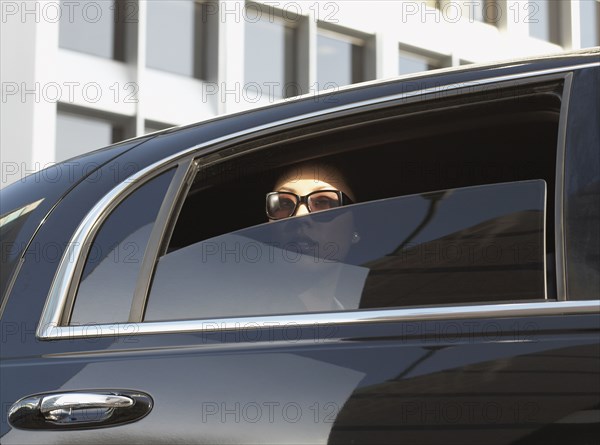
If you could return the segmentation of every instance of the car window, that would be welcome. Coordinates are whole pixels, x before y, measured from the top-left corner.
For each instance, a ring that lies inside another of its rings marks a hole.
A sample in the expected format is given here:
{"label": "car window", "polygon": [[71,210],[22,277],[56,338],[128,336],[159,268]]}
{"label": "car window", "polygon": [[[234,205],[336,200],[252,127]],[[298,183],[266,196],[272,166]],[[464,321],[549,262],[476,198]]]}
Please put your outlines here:
{"label": "car window", "polygon": [[[149,321],[298,313],[556,298],[554,219],[554,198],[562,82],[553,82],[497,91],[491,100],[489,94],[434,100],[429,104],[417,103],[346,118],[332,119],[267,139],[240,144],[228,152],[239,156],[198,158],[199,170],[180,209],[171,237],[160,252],[146,304],[144,320]],[[355,193],[354,205],[265,224],[265,197],[286,170],[307,162],[324,163],[339,169]],[[350,235],[343,221],[352,220]]]}
{"label": "car window", "polygon": [[131,306],[137,280],[148,241],[164,196],[176,170],[171,169],[142,185],[116,207],[99,230],[91,245],[81,277],[71,317],[71,324],[90,324],[120,322],[128,321]]}
{"label": "car window", "polygon": [[[185,179],[179,176],[172,190],[172,203],[160,206],[173,173],[169,172],[141,186],[115,209],[97,234],[82,272],[70,323],[75,324],[150,321],[318,312],[556,298],[560,287],[555,269],[555,216],[558,137],[561,108],[562,78],[496,90],[406,103],[378,105],[375,109],[296,123],[289,128],[222,143],[224,148],[202,156],[192,152],[182,163],[188,165]],[[328,163],[341,171],[354,192],[352,205],[267,223],[265,197],[282,173],[307,161]],[[156,218],[161,226],[151,230]]]}
{"label": "car window", "polygon": [[145,315],[145,321],[215,318],[219,317],[349,310],[420,305],[545,298],[544,237],[545,183],[539,180],[473,187],[378,200],[285,219],[215,237],[167,254],[158,263]]}

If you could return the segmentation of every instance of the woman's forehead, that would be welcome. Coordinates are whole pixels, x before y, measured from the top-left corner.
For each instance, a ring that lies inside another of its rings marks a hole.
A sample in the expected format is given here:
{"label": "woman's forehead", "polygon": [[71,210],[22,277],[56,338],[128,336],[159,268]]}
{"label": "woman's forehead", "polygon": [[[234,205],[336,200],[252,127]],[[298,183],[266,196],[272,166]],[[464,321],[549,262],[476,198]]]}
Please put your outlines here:
{"label": "woman's forehead", "polygon": [[334,189],[339,190],[338,186],[328,182],[323,181],[313,178],[298,178],[277,184],[276,191],[288,191],[299,194],[304,195],[313,191],[321,190],[326,189]]}
{"label": "woman's forehead", "polygon": [[302,165],[291,168],[284,172],[275,184],[276,189],[286,188],[290,190],[299,188],[303,190],[309,189],[313,190],[325,188],[331,188],[347,192],[348,188],[346,183],[339,171],[331,167],[317,164],[311,164],[307,165]]}

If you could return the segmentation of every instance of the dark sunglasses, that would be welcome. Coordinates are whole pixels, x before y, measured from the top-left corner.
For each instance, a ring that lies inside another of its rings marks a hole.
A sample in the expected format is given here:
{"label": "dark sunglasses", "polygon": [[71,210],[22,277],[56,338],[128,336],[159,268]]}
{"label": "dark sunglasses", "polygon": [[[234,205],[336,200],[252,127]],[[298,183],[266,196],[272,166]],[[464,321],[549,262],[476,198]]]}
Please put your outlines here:
{"label": "dark sunglasses", "polygon": [[281,219],[293,216],[297,210],[300,204],[304,204],[310,213],[331,209],[352,203],[351,199],[344,193],[338,190],[318,190],[302,196],[289,192],[271,192],[266,195],[266,213],[269,218],[275,220]]}

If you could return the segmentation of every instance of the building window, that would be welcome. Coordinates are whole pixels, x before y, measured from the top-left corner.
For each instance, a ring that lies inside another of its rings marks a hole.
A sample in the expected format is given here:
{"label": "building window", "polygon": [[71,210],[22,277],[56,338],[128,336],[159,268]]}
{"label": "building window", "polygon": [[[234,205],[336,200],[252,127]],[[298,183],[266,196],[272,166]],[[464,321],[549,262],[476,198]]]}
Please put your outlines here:
{"label": "building window", "polygon": [[218,19],[217,6],[212,3],[189,0],[153,0],[147,2],[146,63],[148,67],[186,76],[207,80],[216,78],[216,63],[211,65],[212,58],[216,56],[216,39],[217,31],[215,26]]}
{"label": "building window", "polygon": [[59,162],[108,145],[122,140],[126,138],[124,128],[106,119],[102,119],[64,111],[57,112],[56,137],[56,145],[55,160]]}
{"label": "building window", "polygon": [[126,22],[132,18],[125,15],[137,14],[137,10],[132,10],[130,6],[134,2],[94,1],[85,0],[80,2],[68,2],[62,1],[61,8],[62,13],[60,18],[59,33],[59,47],[110,59],[125,60],[124,51],[124,31]]}
{"label": "building window", "polygon": [[441,68],[448,65],[443,59],[442,57],[436,57],[419,53],[415,51],[412,51],[401,48],[399,51],[399,55],[398,74],[400,75],[426,71]]}
{"label": "building window", "polygon": [[595,0],[580,0],[580,19],[581,41],[581,48],[591,47],[600,45],[600,32],[599,28],[600,22],[600,3]]}
{"label": "building window", "polygon": [[319,30],[317,41],[317,75],[318,89],[330,89],[345,85],[364,81],[366,78],[364,71],[364,41],[358,38],[336,32],[325,30]]}
{"label": "building window", "polygon": [[529,25],[529,32],[530,36],[553,43],[560,44],[560,29],[559,14],[560,2],[556,1],[542,0],[529,0],[526,14]]}
{"label": "building window", "polygon": [[245,65],[244,70],[245,88],[256,90],[263,96],[279,98],[294,96],[300,94],[296,78],[296,62],[297,58],[296,49],[296,29],[293,25],[293,21],[282,18],[273,13],[273,8],[270,8],[271,14],[263,13],[262,8],[259,4],[248,3],[245,25]]}

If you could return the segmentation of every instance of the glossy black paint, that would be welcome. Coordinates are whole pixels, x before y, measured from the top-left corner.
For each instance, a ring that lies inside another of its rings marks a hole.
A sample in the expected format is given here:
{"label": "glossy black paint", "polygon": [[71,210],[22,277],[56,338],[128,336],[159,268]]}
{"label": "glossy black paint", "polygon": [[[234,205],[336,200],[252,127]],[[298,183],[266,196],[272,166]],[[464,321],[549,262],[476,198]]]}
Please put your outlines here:
{"label": "glossy black paint", "polygon": [[570,299],[597,299],[600,294],[600,243],[598,235],[600,228],[600,109],[600,75],[597,69],[587,69],[575,73],[572,95],[573,105],[569,110],[567,145],[568,147],[565,163],[566,175],[565,187],[566,203],[565,213],[567,265],[569,279],[567,283]]}
{"label": "glossy black paint", "polygon": [[[331,103],[313,98],[164,132],[99,167],[97,181],[82,181],[58,201],[46,221],[40,225],[25,254],[1,319],[2,369],[1,375],[2,417],[0,436],[2,443],[280,443],[291,439],[297,443],[524,443],[594,443],[600,432],[598,422],[583,424],[570,423],[568,417],[574,413],[600,409],[599,315],[521,317],[494,319],[323,325],[304,330],[291,325],[262,328],[252,325],[229,331],[135,335],[135,327],[114,337],[38,341],[35,332],[61,253],[82,218],[101,197],[132,173],[160,159],[205,141],[275,120],[400,92],[580,63],[598,62],[598,53],[590,56],[568,57],[440,75],[350,90],[330,96]],[[24,431],[7,425],[8,410],[15,401],[30,394],[83,390],[93,388],[139,389],[152,396],[155,408],[141,421],[110,428],[60,432]],[[573,95],[571,109],[597,117],[597,105],[583,93]],[[568,133],[570,138],[591,138],[592,148],[598,144],[597,124],[595,136]],[[568,162],[566,184],[575,182],[573,169]],[[574,76],[574,91],[590,78]],[[45,246],[57,246],[51,257]],[[588,74],[598,76],[597,66]]]}

